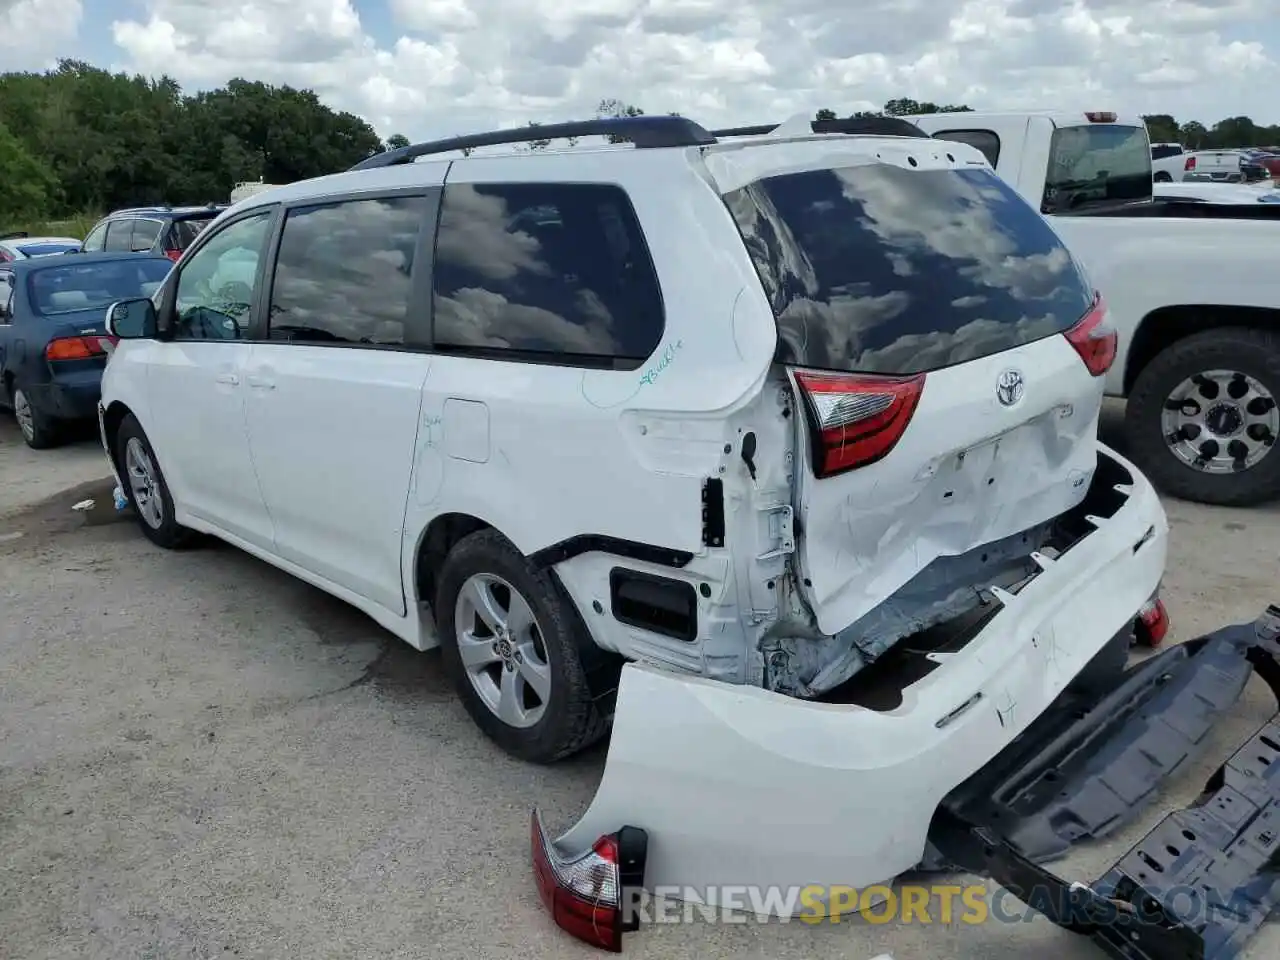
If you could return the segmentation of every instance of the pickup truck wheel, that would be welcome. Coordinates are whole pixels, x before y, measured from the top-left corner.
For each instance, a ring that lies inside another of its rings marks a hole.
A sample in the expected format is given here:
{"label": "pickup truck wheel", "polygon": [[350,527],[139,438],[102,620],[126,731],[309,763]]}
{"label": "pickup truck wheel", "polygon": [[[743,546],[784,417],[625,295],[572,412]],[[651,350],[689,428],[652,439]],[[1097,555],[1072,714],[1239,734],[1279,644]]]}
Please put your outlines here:
{"label": "pickup truck wheel", "polygon": [[449,553],[440,572],[435,608],[444,664],[469,714],[482,731],[507,752],[528,762],[549,763],[579,751],[603,737],[608,725],[590,691],[582,652],[593,643],[568,597],[549,572],[536,569],[496,530],[481,530],[461,540]]}
{"label": "pickup truck wheel", "polygon": [[1210,330],[1179,340],[1156,356],[1140,373],[1128,398],[1125,427],[1131,456],[1159,490],[1183,499],[1215,505],[1248,506],[1280,495],[1280,453],[1273,448],[1280,431],[1280,336],[1270,331],[1240,328]]}
{"label": "pickup truck wheel", "polygon": [[1166,172],[1159,172],[1153,175],[1153,182],[1172,182],[1172,176]]}

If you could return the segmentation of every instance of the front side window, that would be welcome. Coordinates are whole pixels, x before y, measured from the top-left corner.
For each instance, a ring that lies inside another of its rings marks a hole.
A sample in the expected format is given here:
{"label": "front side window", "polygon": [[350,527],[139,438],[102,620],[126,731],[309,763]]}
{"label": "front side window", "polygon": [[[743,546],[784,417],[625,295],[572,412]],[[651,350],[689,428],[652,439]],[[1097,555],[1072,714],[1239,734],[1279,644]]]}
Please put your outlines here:
{"label": "front side window", "polygon": [[780,362],[835,371],[908,376],[970,361],[1067,330],[1084,316],[1092,304],[1092,293],[1079,266],[1044,219],[989,168],[915,170],[882,162],[854,167],[806,171],[767,177],[726,195],[726,200],[778,320]]}
{"label": "front side window", "polygon": [[246,335],[257,285],[258,265],[266,243],[272,212],[265,211],[227,225],[214,236],[181,267],[176,291],[174,340],[239,339]]}
{"label": "front side window", "polygon": [[33,310],[42,316],[53,317],[84,311],[103,311],[114,302],[149,295],[165,278],[171,266],[167,260],[146,258],[109,260],[105,262],[86,262],[77,258],[59,258],[59,265],[33,271],[28,279],[28,293]]}
{"label": "front side window", "polygon": [[506,184],[498,185],[451,185],[445,187],[434,264],[435,343],[438,349],[500,354],[513,351],[563,364],[635,369],[651,355],[663,335],[664,319],[661,292],[643,233],[626,193],[617,186],[584,184]]}
{"label": "front side window", "polygon": [[1051,138],[1045,190],[1041,210],[1045,214],[1067,214],[1087,207],[1105,204],[1147,201],[1152,199],[1153,171],[1149,143],[1144,128],[1104,123],[1055,128]]}
{"label": "front side window", "polygon": [[268,320],[268,338],[293,342],[340,343],[392,346],[405,344],[405,328],[410,304],[414,256],[428,202],[420,196],[349,201],[290,209],[285,221],[276,262]]}

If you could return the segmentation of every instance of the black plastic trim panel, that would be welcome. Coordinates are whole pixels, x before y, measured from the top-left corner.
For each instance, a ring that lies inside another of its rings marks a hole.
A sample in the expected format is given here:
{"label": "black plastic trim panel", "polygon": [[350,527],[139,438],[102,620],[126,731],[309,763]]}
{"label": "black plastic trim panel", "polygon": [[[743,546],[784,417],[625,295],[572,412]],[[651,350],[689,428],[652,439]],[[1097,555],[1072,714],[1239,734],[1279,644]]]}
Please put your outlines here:
{"label": "black plastic trim panel", "polygon": [[[1068,840],[1107,835],[1154,797],[1156,786],[1183,767],[1215,719],[1235,702],[1252,671],[1262,677],[1280,703],[1280,607],[1272,606],[1252,624],[1227,627],[1149,659],[1061,733],[1048,735],[1038,721],[1024,735],[1024,740],[1046,739],[1038,748],[1016,742],[940,805],[930,832],[930,843],[949,864],[992,878],[1058,926],[1090,938],[1106,955],[1119,960],[1234,960],[1280,902],[1280,712],[1271,718],[1217,771],[1195,803],[1171,813],[1092,884],[1070,883],[1036,863],[1036,858],[1061,852]],[[984,785],[997,791],[985,805],[978,792]]]}
{"label": "black plastic trim panel", "polygon": [[684,567],[694,558],[691,551],[673,549],[604,535],[584,534],[566,539],[535,552],[530,558],[534,566],[541,568],[550,567],[586,553],[597,552],[679,569]]}

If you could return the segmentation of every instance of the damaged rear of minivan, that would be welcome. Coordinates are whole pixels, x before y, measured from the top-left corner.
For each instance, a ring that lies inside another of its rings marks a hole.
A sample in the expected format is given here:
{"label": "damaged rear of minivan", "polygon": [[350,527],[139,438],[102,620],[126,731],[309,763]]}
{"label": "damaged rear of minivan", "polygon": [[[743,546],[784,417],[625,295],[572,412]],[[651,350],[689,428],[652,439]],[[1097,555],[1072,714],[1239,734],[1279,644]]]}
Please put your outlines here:
{"label": "damaged rear of minivan", "polygon": [[[1100,750],[1138,735],[1117,720],[1177,688],[1125,679],[1126,651],[1158,591],[1166,560],[1167,522],[1153,489],[1131,464],[1096,440],[1103,384],[1117,348],[1102,298],[1056,234],[970,147],[923,138],[767,137],[703,147],[697,161],[726,206],[742,255],[749,258],[777,328],[776,363],[716,491],[753,659],[748,683],[734,684],[631,662],[622,670],[603,782],[582,820],[553,840],[534,811],[532,840],[538,887],[562,928],[614,951],[636,923],[635,892],[658,887],[704,902],[726,889],[864,889],[924,864],[984,867],[963,842],[938,843],[938,817],[958,791],[997,767],[1008,775],[989,789],[1043,849],[1017,848],[1008,856],[1033,858],[1116,827],[1201,738],[1193,736],[1130,778],[1146,787],[1099,815],[1096,800],[1055,781],[1069,766],[1077,777],[1106,776],[1091,763]],[[965,801],[947,821],[990,829]],[[1192,690],[1166,709],[1205,711],[1202,692]],[[1194,660],[1167,672],[1193,687]],[[1004,768],[1011,750],[1028,757],[1025,768]],[[1239,643],[1239,674],[1247,678],[1246,643]]]}

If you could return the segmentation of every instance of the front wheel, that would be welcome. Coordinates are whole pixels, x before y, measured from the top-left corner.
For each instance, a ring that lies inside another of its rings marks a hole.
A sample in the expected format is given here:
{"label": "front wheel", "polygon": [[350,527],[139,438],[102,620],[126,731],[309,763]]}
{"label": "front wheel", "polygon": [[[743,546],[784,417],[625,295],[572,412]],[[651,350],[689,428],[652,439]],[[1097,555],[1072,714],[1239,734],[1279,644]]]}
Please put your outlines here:
{"label": "front wheel", "polygon": [[194,532],[176,522],[173,500],[154,450],[140,424],[130,413],[121,424],[116,441],[116,462],[125,486],[124,492],[137,517],[143,533],[154,543],[167,549],[176,549],[187,545],[193,540]]}
{"label": "front wheel", "polygon": [[493,530],[481,530],[463,539],[449,553],[440,572],[435,608],[443,661],[472,720],[502,749],[523,760],[546,764],[580,751],[600,739],[607,730],[607,721],[591,692],[586,666],[604,654],[592,641],[566,593],[549,573],[535,569],[505,537]]}
{"label": "front wheel", "polygon": [[1242,328],[1219,328],[1190,336],[1167,347],[1141,371],[1128,398],[1125,425],[1130,455],[1158,490],[1189,501],[1226,506],[1246,506],[1280,496],[1280,453],[1273,448],[1280,431],[1280,335],[1270,331]]}

